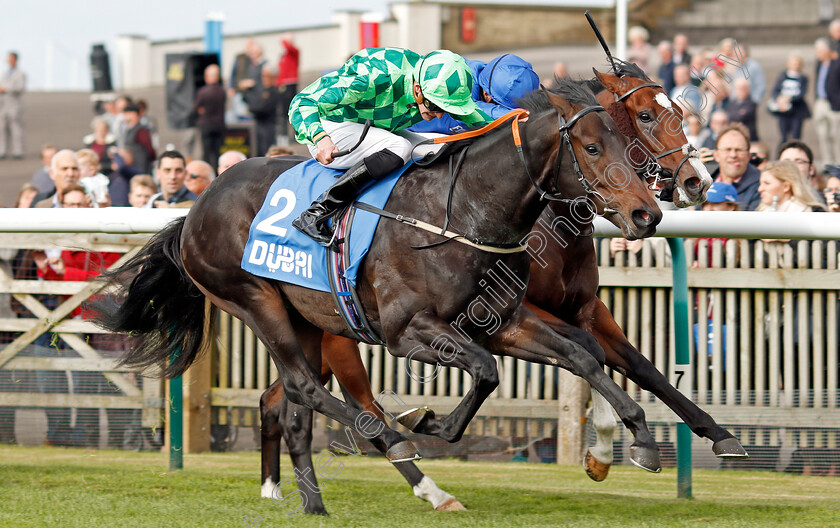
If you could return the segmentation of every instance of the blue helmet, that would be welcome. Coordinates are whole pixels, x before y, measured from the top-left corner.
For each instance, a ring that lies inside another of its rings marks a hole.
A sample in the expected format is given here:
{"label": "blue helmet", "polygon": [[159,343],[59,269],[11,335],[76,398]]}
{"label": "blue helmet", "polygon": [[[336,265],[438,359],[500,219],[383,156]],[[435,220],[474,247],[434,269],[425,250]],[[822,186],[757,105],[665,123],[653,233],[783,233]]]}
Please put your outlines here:
{"label": "blue helmet", "polygon": [[491,98],[494,102],[509,109],[517,108],[516,100],[535,90],[539,87],[539,79],[531,64],[515,55],[506,54],[495,58],[488,63],[479,74],[477,81],[480,86]]}

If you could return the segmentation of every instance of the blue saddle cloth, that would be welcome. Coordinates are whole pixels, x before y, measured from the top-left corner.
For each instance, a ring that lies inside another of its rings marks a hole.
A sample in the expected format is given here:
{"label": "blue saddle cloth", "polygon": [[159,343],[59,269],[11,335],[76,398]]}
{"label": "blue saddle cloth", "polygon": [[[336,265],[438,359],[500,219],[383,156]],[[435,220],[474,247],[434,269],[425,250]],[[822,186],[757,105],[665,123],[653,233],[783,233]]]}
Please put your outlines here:
{"label": "blue saddle cloth", "polygon": [[[341,175],[343,171],[326,168],[314,160],[309,160],[281,173],[271,186],[263,204],[250,226],[249,237],[241,262],[241,268],[252,274],[324,292],[330,291],[325,248],[294,228],[291,223]],[[371,244],[380,216],[358,209],[354,216],[350,241],[350,265],[344,274],[355,288],[359,267]],[[379,208],[383,208],[399,178],[411,164],[409,163],[365,189],[356,200]]]}

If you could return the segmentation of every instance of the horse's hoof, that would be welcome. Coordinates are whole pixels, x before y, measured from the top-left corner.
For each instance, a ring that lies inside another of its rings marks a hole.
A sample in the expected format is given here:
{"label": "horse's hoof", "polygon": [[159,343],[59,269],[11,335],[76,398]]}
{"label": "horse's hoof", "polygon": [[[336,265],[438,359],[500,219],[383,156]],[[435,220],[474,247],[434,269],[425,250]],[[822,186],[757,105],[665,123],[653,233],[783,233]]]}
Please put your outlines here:
{"label": "horse's hoof", "polygon": [[630,459],[633,464],[640,468],[653,473],[659,473],[661,470],[661,463],[658,449],[631,445],[629,449],[630,451]]}
{"label": "horse's hoof", "polygon": [[425,405],[424,407],[411,409],[402,413],[396,417],[397,422],[413,432],[418,432],[418,428],[428,419],[433,419],[435,416],[435,412]]}
{"label": "horse's hoof", "polygon": [[386,456],[391,463],[407,462],[408,461],[418,460],[422,458],[415,446],[409,440],[404,440],[392,446],[386,451]]}
{"label": "horse's hoof", "polygon": [[607,477],[612,463],[603,463],[599,461],[593,456],[588,449],[583,462],[583,466],[587,475],[594,481],[599,482],[603,481]]}
{"label": "horse's hoof", "polygon": [[718,441],[713,444],[713,452],[717,457],[726,458],[749,458],[749,455],[740,443],[737,438],[731,437]]}
{"label": "horse's hoof", "polygon": [[453,497],[448,499],[435,508],[436,511],[464,511],[467,509],[455,498]]}

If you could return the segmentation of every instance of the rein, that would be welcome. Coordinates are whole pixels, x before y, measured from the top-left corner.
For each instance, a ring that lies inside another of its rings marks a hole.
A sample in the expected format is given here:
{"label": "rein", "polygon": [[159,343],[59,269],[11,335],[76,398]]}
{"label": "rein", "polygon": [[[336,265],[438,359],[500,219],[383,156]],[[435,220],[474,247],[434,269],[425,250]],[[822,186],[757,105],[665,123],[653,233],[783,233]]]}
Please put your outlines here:
{"label": "rein", "polygon": [[[487,252],[508,254],[525,251],[528,245],[514,244],[487,243],[467,234],[448,230],[451,213],[451,204],[455,182],[469,144],[461,153],[454,167],[450,156],[450,186],[448,194],[444,227],[438,227],[420,220],[393,213],[359,202],[354,202],[354,207],[446,237],[443,241],[423,246],[411,247],[415,249],[426,249],[436,247],[454,240]],[[538,193],[541,201],[546,200],[570,203],[575,201],[560,196],[559,192],[549,192],[540,187],[531,173],[524,153],[518,122],[529,115],[529,111],[522,109],[514,109],[491,123],[478,129],[458,134],[428,139],[414,146],[430,144],[449,144],[478,137],[511,120],[511,131],[516,149],[529,180]],[[555,189],[557,184],[562,159],[564,142],[569,152],[577,179],[588,194],[594,194],[606,202],[602,195],[586,180],[573,149],[569,131],[579,119],[592,112],[606,111],[601,105],[594,105],[583,108],[567,121],[558,112],[558,128],[561,138],[554,175]],[[421,160],[418,165],[425,166],[438,157],[433,155],[428,159]]]}

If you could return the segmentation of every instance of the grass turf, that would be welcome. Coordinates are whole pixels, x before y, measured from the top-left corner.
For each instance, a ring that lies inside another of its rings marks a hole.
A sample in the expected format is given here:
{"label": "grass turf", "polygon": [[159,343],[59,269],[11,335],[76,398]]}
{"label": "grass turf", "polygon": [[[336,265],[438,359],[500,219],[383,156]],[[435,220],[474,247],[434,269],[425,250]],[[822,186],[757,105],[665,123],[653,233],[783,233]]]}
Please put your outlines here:
{"label": "grass turf", "polygon": [[[541,526],[656,527],[687,526],[742,527],[840,526],[840,479],[761,472],[694,471],[694,500],[675,499],[676,471],[669,469],[656,476],[631,467],[615,467],[606,482],[592,483],[580,468],[541,464],[486,463],[439,460],[421,460],[419,467],[469,509],[464,512],[434,512],[429,504],[414,497],[402,477],[381,458],[341,456],[328,470],[344,464],[340,474],[330,480],[322,480],[324,502],[332,517],[308,516],[287,517],[294,507],[259,498],[259,453],[185,455],[183,471],[169,472],[167,454],[49,448],[25,448],[0,446],[0,527],[186,527],[190,528],[272,526],[398,527],[425,526],[455,527],[488,526],[521,527]],[[292,477],[289,459],[284,456],[281,474]]]}

